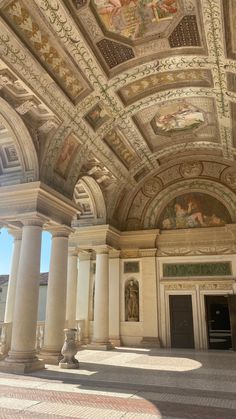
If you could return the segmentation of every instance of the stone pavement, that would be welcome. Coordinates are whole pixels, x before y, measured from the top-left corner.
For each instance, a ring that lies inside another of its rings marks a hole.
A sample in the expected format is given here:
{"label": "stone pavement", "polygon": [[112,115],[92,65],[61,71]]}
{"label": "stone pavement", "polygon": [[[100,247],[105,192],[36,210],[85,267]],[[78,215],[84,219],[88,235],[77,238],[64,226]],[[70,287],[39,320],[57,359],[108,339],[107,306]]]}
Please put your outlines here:
{"label": "stone pavement", "polygon": [[80,370],[62,370],[55,366],[48,366],[46,370],[25,375],[0,374],[0,418],[60,419],[64,418],[111,419],[154,419],[236,419],[236,353],[219,351],[161,350],[153,350],[130,348],[118,348],[111,351],[99,351],[82,349],[77,355],[80,362]]}

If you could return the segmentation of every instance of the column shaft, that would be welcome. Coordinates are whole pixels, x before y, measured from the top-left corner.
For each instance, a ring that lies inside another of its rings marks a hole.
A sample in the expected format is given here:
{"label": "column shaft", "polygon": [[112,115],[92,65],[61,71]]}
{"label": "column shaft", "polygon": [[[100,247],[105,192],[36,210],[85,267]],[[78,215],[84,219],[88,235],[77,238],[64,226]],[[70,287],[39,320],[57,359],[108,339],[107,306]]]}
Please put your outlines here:
{"label": "column shaft", "polygon": [[96,264],[95,287],[94,315],[93,344],[98,346],[100,345],[108,349],[109,343],[109,338],[108,340],[109,332],[109,266],[108,253],[102,252],[96,254]]}
{"label": "column shaft", "polygon": [[10,234],[14,236],[13,251],[11,266],[11,269],[9,277],[7,293],[5,312],[4,321],[6,323],[12,323],[13,319],[13,315],[15,303],[15,299],[17,279],[18,269],[19,265],[20,253],[22,238],[22,232],[20,231],[9,231]]}
{"label": "column shaft", "polygon": [[115,346],[120,346],[120,264],[119,251],[111,251],[109,257],[110,255],[109,266],[109,339],[111,343]]}
{"label": "column shaft", "polygon": [[70,328],[74,328],[76,325],[76,303],[77,285],[77,281],[78,271],[77,267],[78,259],[77,253],[69,250],[68,258],[68,262],[67,285],[67,290],[66,311],[66,315],[67,327]]}
{"label": "column shaft", "polygon": [[13,365],[8,365],[8,370],[19,371],[24,372],[42,368],[45,366],[37,359],[35,350],[36,338],[37,314],[38,306],[39,287],[40,265],[42,226],[42,221],[37,219],[35,220],[28,220],[23,227],[22,234],[22,242],[19,262],[18,277],[16,288],[16,293],[12,332],[11,350],[7,359],[6,357],[6,363]]}
{"label": "column shaft", "polygon": [[158,317],[157,294],[157,284],[156,261],[156,249],[141,249],[140,253],[142,257],[142,264],[143,286],[143,339],[141,343],[143,346],[152,347],[160,347],[159,333],[158,326]]}
{"label": "column shaft", "polygon": [[82,339],[83,343],[87,344],[89,341],[89,301],[90,283],[90,279],[91,263],[90,259],[91,255],[86,252],[80,252],[79,255],[78,283],[77,292],[77,302],[76,319],[81,321],[81,325]]}
{"label": "column shaft", "polygon": [[68,245],[68,231],[64,232],[59,231],[57,232],[53,232],[51,253],[49,277],[48,282],[46,312],[45,327],[44,344],[41,355],[47,363],[58,363],[61,357],[61,351],[64,340],[64,332],[66,316],[66,302],[67,280]]}

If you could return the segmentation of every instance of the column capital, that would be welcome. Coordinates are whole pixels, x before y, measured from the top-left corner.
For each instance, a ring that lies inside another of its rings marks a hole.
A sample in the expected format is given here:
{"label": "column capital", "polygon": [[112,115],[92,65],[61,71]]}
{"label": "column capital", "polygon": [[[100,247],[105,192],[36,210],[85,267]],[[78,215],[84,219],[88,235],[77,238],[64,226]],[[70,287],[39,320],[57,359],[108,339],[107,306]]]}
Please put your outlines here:
{"label": "column capital", "polygon": [[78,251],[77,247],[69,247],[68,250],[68,256],[70,257],[74,256],[78,257]]}
{"label": "column capital", "polygon": [[9,228],[7,230],[9,234],[13,237],[15,241],[17,240],[21,240],[22,238],[22,230],[21,228],[17,229]]}
{"label": "column capital", "polygon": [[111,249],[109,252],[109,258],[112,259],[116,259],[120,257],[120,255],[121,251],[116,249]]}
{"label": "column capital", "polygon": [[49,226],[47,230],[52,234],[52,238],[57,237],[63,237],[68,238],[70,234],[74,231],[71,227],[64,225],[58,225],[54,226]]}
{"label": "column capital", "polygon": [[34,226],[43,227],[44,223],[48,221],[48,219],[42,215],[38,214],[33,214],[29,215],[24,216],[19,221],[24,225],[22,226]]}
{"label": "column capital", "polygon": [[79,249],[78,253],[78,257],[80,261],[91,260],[92,254],[91,252],[84,250]]}
{"label": "column capital", "polygon": [[97,246],[93,247],[94,252],[95,250],[96,255],[99,254],[99,255],[102,254],[109,254],[109,251],[113,249],[108,245],[100,245],[102,246]]}

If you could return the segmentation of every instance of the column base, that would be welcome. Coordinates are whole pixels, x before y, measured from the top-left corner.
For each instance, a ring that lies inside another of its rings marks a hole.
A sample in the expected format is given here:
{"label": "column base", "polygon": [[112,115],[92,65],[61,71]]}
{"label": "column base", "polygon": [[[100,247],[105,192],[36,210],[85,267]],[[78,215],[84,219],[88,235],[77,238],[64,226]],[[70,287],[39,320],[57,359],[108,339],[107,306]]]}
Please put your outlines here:
{"label": "column base", "polygon": [[45,365],[43,361],[36,358],[28,361],[20,361],[14,360],[10,358],[6,358],[2,361],[0,361],[0,371],[3,372],[19,374],[42,370],[45,369]]}
{"label": "column base", "polygon": [[159,337],[143,337],[143,338],[140,343],[141,347],[150,348],[161,348],[161,345]]}
{"label": "column base", "polygon": [[61,361],[63,357],[60,350],[59,352],[59,350],[43,348],[40,352],[40,358],[42,358],[45,364],[58,365],[60,361]]}
{"label": "column base", "polygon": [[93,342],[89,344],[86,347],[87,349],[92,350],[110,350],[114,349],[113,344],[112,346],[111,342]]}
{"label": "column base", "polygon": [[110,342],[114,348],[116,347],[120,347],[121,345],[121,340],[118,338],[110,338]]}

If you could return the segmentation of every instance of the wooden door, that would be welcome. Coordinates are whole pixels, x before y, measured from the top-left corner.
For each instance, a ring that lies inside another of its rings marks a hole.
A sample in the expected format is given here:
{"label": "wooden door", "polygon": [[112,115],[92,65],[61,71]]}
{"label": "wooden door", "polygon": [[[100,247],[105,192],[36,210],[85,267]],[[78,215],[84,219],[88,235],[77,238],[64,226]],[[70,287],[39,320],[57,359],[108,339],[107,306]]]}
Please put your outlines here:
{"label": "wooden door", "polygon": [[192,307],[192,299],[191,295],[169,295],[170,315],[171,341],[171,347],[176,348],[195,348],[194,341],[193,318]]}

